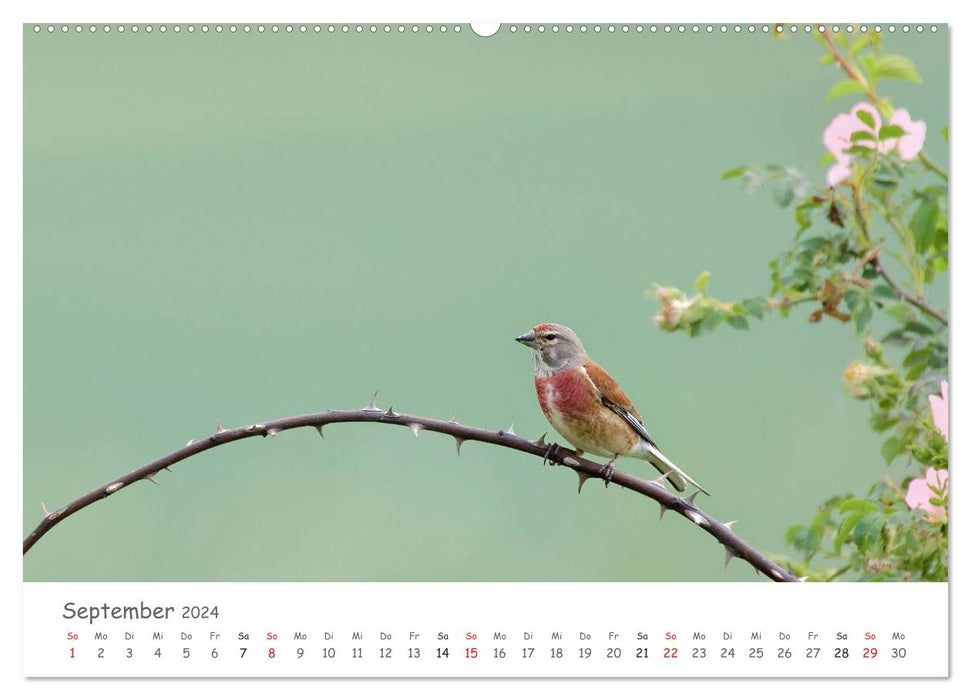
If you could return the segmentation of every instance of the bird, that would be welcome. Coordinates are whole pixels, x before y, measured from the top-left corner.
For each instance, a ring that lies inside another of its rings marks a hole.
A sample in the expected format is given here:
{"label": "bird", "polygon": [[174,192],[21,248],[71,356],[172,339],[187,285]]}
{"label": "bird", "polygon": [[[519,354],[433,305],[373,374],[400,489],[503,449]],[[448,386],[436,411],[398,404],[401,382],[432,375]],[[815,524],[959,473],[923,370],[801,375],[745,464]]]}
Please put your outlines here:
{"label": "bird", "polygon": [[683,492],[688,482],[705,494],[711,494],[664,455],[648,432],[640,415],[626,394],[606,370],[589,358],[578,336],[571,328],[556,323],[542,323],[514,339],[533,350],[535,362],[535,388],[540,407],[551,426],[574,447],[579,456],[586,452],[611,459],[601,473],[608,483],[617,459],[624,456],[647,460],[678,492]]}

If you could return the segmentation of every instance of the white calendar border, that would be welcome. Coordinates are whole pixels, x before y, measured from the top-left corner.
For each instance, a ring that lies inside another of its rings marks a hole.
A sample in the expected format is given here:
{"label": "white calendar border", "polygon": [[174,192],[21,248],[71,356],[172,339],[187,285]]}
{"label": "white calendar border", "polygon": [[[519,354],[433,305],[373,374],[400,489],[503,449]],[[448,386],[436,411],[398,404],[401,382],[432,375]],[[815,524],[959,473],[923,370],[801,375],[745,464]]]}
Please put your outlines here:
{"label": "white calendar border", "polygon": [[[478,20],[533,21],[552,17],[560,21],[715,21],[774,20],[780,16],[777,2],[724,3],[711,1],[651,6],[641,2],[600,0],[596,4],[562,0],[553,4],[505,0],[459,5],[453,2],[420,0],[403,5],[390,0],[322,5],[305,1],[278,0],[271,5],[249,1],[223,4],[206,0],[171,0],[162,7],[137,6],[117,0],[92,0],[83,4],[61,0],[3,9],[4,92],[11,104],[2,114],[5,128],[2,180],[13,220],[2,259],[3,319],[7,342],[0,345],[3,354],[4,420],[14,476],[6,497],[17,501],[0,510],[8,533],[22,530],[22,384],[19,330],[22,306],[21,248],[16,232],[22,229],[21,91],[23,22],[80,17],[98,19],[207,21],[223,16],[242,21],[321,17],[341,21],[376,21],[416,17],[458,21]],[[935,698],[952,696],[957,684],[886,681],[848,681],[795,683],[779,680],[733,682],[658,680],[646,687],[641,681],[545,681],[540,692],[556,692],[559,697],[584,697],[607,688],[613,697],[643,697],[645,692],[718,695],[724,690],[752,697],[770,695],[789,698],[816,697],[823,693],[879,693],[881,698],[911,698],[920,693],[933,693]],[[897,0],[866,4],[821,0],[791,11],[799,15],[779,18],[789,21],[928,21],[953,22],[951,85],[968,83],[971,25],[961,22],[949,2],[925,0],[918,5]],[[20,676],[20,637],[16,632],[14,608],[21,595],[21,554],[8,545],[3,577],[5,634],[0,652],[3,688],[36,698],[65,696],[75,685],[63,682],[25,682]],[[493,698],[497,692],[524,691],[534,695],[540,687],[529,681],[473,683],[462,681],[411,681],[400,684],[405,692],[428,697]],[[322,686],[312,681],[237,681],[219,681],[219,690],[246,700],[281,691],[294,694],[329,692],[341,694],[361,691],[361,681],[329,681]],[[80,687],[103,698],[170,698],[172,692],[213,692],[212,681],[146,683],[137,681],[86,681]],[[968,606],[954,588],[962,585],[966,569],[960,559],[951,557],[951,659],[971,659],[971,646],[966,642]],[[963,360],[951,363],[951,411],[955,424],[963,415]],[[960,130],[952,130],[952,172],[959,183],[971,156]],[[952,275],[952,309],[967,307],[969,276]],[[952,90],[952,121],[968,124],[968,92]],[[967,326],[957,321],[951,330],[954,349],[968,348]],[[952,266],[963,270],[968,258],[963,245],[952,247]],[[964,463],[960,431],[954,431],[958,438],[950,445],[956,465]],[[952,541],[960,542],[962,518],[952,519]],[[969,671],[952,663],[952,677],[967,679]],[[968,216],[960,205],[951,214],[958,224]],[[373,689],[390,689],[390,683],[381,680]]]}

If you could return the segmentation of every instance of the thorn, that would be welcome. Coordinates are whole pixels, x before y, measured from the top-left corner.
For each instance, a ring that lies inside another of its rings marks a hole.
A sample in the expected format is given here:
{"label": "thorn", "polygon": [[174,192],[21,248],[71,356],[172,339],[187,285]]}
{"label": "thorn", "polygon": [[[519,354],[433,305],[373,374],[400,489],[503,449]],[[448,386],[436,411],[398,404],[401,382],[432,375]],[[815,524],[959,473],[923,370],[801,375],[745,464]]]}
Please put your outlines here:
{"label": "thorn", "polygon": [[775,569],[770,569],[771,575],[778,580],[784,580],[785,576],[781,570]]}
{"label": "thorn", "polygon": [[123,487],[124,483],[120,482],[116,482],[107,486],[105,490],[107,494],[111,494]]}
{"label": "thorn", "polygon": [[271,428],[266,431],[266,435],[270,437],[277,435],[280,432],[278,428]]}
{"label": "thorn", "polygon": [[397,415],[393,410],[393,406],[392,406],[385,412],[385,416],[390,417],[397,417],[398,413]]}
{"label": "thorn", "polygon": [[149,474],[144,477],[143,478],[150,481],[152,483],[157,486],[159,484],[158,483],[154,477],[154,474]]}
{"label": "thorn", "polygon": [[700,491],[695,491],[693,494],[686,499],[681,499],[685,502],[690,505],[692,506],[696,505],[694,503],[696,497],[699,495]]}
{"label": "thorn", "polygon": [[458,423],[457,418],[457,414],[456,414],[452,416],[452,418],[447,422],[451,423],[456,424]]}
{"label": "thorn", "polygon": [[579,482],[578,485],[578,494],[580,494],[584,484],[591,476],[580,471],[576,470],[578,477]]}
{"label": "thorn", "polygon": [[735,525],[738,521],[736,520],[732,520],[734,521],[729,521],[721,524],[723,525],[723,526],[730,530],[732,530],[734,523]]}
{"label": "thorn", "polygon": [[663,504],[659,504],[660,508],[660,515],[659,520],[663,520],[663,518],[666,512],[668,512],[669,508]]}
{"label": "thorn", "polygon": [[698,512],[693,510],[689,510],[686,514],[693,522],[700,526],[708,526],[709,524],[708,520]]}
{"label": "thorn", "polygon": [[317,431],[322,439],[324,439],[323,428],[324,427],[320,424],[314,426],[314,427]]}
{"label": "thorn", "polygon": [[43,501],[41,504],[42,510],[44,514],[45,517],[50,517],[51,514],[46,507],[45,503]]}
{"label": "thorn", "polygon": [[669,470],[669,471],[661,475],[655,479],[650,482],[662,488],[665,488],[665,482],[668,476],[673,473],[673,470]]}
{"label": "thorn", "polygon": [[194,443],[194,439],[190,438],[186,444],[185,446],[187,447],[192,445]]}
{"label": "thorn", "polygon": [[809,577],[807,576],[797,578],[798,582],[807,582]]}
{"label": "thorn", "polygon": [[416,440],[418,439],[418,434],[423,428],[423,426],[417,423],[410,423],[409,427],[414,435]]}
{"label": "thorn", "polygon": [[170,467],[166,466],[164,467],[162,467],[162,468],[171,473],[172,471]]}
{"label": "thorn", "polygon": [[376,391],[371,398],[368,405],[361,410],[368,411],[380,411],[380,409],[376,406],[375,402],[376,398],[378,392]]}
{"label": "thorn", "polygon": [[262,432],[266,427],[262,424],[252,424],[246,427],[246,432]]}
{"label": "thorn", "polygon": [[517,436],[517,435],[514,430],[515,425],[514,421],[506,431],[505,431],[507,435]]}
{"label": "thorn", "polygon": [[732,558],[736,557],[736,552],[731,548],[725,545],[725,556],[724,565],[726,569],[728,565]]}
{"label": "thorn", "polygon": [[461,457],[461,449],[462,445],[465,441],[465,439],[456,437],[455,439],[456,443],[456,449],[458,457]]}
{"label": "thorn", "polygon": [[546,446],[545,438],[548,433],[543,433],[538,439],[533,442],[534,445],[541,448]]}
{"label": "thorn", "polygon": [[580,462],[576,458],[571,456],[563,457],[562,463],[566,466],[572,467],[576,467],[580,466]]}
{"label": "thorn", "polygon": [[226,429],[224,428],[219,420],[217,420],[216,423],[216,433],[221,433],[226,431]]}

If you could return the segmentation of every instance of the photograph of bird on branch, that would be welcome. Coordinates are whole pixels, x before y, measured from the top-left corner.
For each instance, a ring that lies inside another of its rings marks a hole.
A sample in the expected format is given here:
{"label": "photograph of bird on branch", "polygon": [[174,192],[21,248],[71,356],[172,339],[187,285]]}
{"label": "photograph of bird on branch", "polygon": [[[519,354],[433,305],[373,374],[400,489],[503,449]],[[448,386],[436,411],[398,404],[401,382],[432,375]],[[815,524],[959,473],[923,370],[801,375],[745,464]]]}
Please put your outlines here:
{"label": "photograph of bird on branch", "polygon": [[215,34],[181,47],[140,37],[85,36],[57,43],[24,42],[24,579],[36,581],[940,581],[948,578],[948,115],[946,27],[923,34],[825,27],[797,33],[759,25],[752,33],[535,35],[502,31],[487,39],[464,33],[324,40],[310,36],[260,46]]}

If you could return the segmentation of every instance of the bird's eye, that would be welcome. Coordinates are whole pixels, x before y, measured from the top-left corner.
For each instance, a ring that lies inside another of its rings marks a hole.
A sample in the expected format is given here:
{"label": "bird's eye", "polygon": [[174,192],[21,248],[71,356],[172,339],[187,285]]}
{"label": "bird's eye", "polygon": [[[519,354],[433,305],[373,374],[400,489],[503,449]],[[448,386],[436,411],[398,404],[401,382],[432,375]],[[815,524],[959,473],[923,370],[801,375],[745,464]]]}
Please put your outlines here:
{"label": "bird's eye", "polygon": [[555,334],[551,333],[545,335],[545,339],[548,341],[552,341],[556,338]]}

